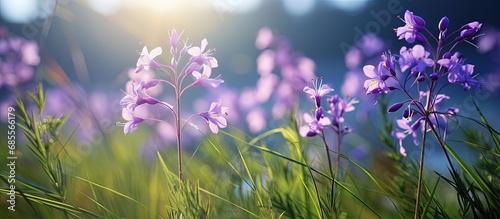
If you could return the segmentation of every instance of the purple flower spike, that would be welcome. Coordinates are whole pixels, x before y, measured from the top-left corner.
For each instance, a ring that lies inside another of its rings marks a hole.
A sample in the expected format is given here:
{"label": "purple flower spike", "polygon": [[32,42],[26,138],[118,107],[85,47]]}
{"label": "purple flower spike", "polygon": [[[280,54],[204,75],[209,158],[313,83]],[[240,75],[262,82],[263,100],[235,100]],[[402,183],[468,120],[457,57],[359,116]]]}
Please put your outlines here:
{"label": "purple flower spike", "polygon": [[218,133],[219,128],[224,128],[227,126],[227,122],[225,118],[222,116],[227,115],[228,115],[229,108],[227,107],[222,107],[221,105],[221,101],[222,100],[218,99],[211,104],[209,109],[208,111],[199,113],[199,115],[206,119],[207,122],[211,131],[216,134]]}
{"label": "purple flower spike", "polygon": [[403,38],[409,43],[413,43],[415,40],[417,36],[421,34],[420,32],[424,29],[425,22],[421,17],[413,15],[413,13],[408,10],[406,10],[404,17],[404,21],[406,24],[405,26],[397,28],[396,33],[398,37],[398,39],[403,39]]}
{"label": "purple flower spike", "polygon": [[331,124],[331,122],[327,117],[323,117],[318,120],[310,115],[309,113],[306,113],[302,116],[304,116],[304,122],[308,124],[303,126],[299,127],[299,132],[301,136],[306,137],[310,137],[314,136],[318,134],[323,130],[325,126],[327,126]]}
{"label": "purple flower spike", "polygon": [[371,79],[366,80],[364,84],[364,88],[367,89],[366,95],[367,94],[373,94],[388,93],[390,89],[389,88],[385,82],[385,80],[387,80],[389,76],[382,73],[382,68],[381,70],[382,63],[379,63],[379,64],[376,69],[374,65],[368,65],[364,66],[363,70],[366,76],[370,78]]}
{"label": "purple flower spike", "polygon": [[215,78],[210,78],[212,69],[208,66],[204,66],[203,69],[203,74],[199,74],[201,73],[197,71],[193,71],[192,74],[194,76],[195,80],[194,85],[202,85],[202,86],[215,88],[219,86],[220,84],[224,82],[224,80],[220,79],[220,76],[219,76]]}
{"label": "purple flower spike", "polygon": [[127,108],[123,108],[122,111],[122,116],[126,121],[127,119],[127,123],[125,123],[124,128],[124,134],[126,135],[134,131],[138,128],[138,124],[144,121],[144,119],[139,117],[134,116]]}
{"label": "purple flower spike", "polygon": [[312,88],[308,86],[305,86],[303,90],[306,93],[310,95],[310,98],[315,100],[315,103],[317,108],[321,106],[321,98],[325,95],[333,91],[334,89],[328,86],[330,85],[326,84],[322,84],[322,80],[320,77],[319,81],[317,77],[313,82],[314,87]]}
{"label": "purple flower spike", "polygon": [[142,71],[143,70],[149,70],[150,67],[157,68],[159,67],[159,63],[155,60],[156,57],[162,54],[162,50],[161,47],[157,47],[149,52],[148,51],[147,46],[144,46],[136,65],[137,66],[135,72],[137,73]]}

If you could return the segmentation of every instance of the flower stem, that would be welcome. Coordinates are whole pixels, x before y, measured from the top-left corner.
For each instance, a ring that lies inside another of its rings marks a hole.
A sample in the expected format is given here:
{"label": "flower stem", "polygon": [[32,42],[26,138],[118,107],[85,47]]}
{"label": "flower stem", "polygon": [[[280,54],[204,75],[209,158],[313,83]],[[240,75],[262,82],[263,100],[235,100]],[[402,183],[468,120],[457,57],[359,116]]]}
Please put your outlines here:
{"label": "flower stem", "polygon": [[427,127],[429,121],[428,114],[426,114],[425,117],[424,126],[424,130],[422,138],[422,145],[421,149],[419,165],[418,178],[417,188],[416,201],[414,216],[414,219],[418,219],[419,217],[420,198],[422,187],[421,189],[422,183],[423,172],[424,160],[426,135],[427,131],[425,130]]}
{"label": "flower stem", "polygon": [[324,132],[325,131],[321,130],[321,137],[323,141],[325,147],[325,151],[327,155],[328,165],[331,177],[332,177],[331,191],[330,196],[330,202],[332,209],[334,206],[334,198],[335,180],[335,176],[332,167],[332,163],[329,148],[325,138]]}
{"label": "flower stem", "polygon": [[182,157],[181,138],[181,128],[180,121],[181,123],[180,108],[180,93],[178,85],[176,90],[175,88],[177,104],[176,123],[177,146],[178,168],[178,174],[179,178],[182,182],[183,179],[182,168]]}

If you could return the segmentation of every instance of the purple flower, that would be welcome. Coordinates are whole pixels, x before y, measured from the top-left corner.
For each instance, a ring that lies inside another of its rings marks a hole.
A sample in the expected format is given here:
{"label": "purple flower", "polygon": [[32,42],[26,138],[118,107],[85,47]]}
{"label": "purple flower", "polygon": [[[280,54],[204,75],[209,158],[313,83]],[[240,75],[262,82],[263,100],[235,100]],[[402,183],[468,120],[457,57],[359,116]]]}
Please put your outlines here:
{"label": "purple flower", "polygon": [[376,35],[372,33],[368,33],[362,37],[357,44],[358,48],[362,50],[363,54],[367,57],[369,57],[375,54],[377,54],[383,50],[385,45],[382,39]]}
{"label": "purple flower", "polygon": [[157,68],[159,67],[159,63],[155,60],[156,57],[162,54],[162,49],[161,47],[157,47],[152,50],[150,51],[152,52],[148,52],[147,46],[144,46],[136,65],[136,69],[135,72],[137,73],[143,70],[149,70],[150,67]]}
{"label": "purple flower", "polygon": [[373,94],[388,93],[390,90],[385,81],[391,76],[382,73],[382,69],[381,68],[383,64],[381,63],[380,62],[376,69],[375,66],[371,65],[367,65],[363,67],[363,70],[366,76],[370,78],[370,79],[364,81],[364,89],[368,89],[367,90],[366,94]]}
{"label": "purple flower", "polygon": [[275,67],[275,52],[272,50],[269,49],[265,50],[258,56],[257,61],[257,70],[260,75],[266,75],[271,74],[273,70]]}
{"label": "purple flower", "polygon": [[219,78],[221,78],[220,75],[218,77],[214,78],[210,78],[212,69],[208,66],[204,65],[203,68],[203,73],[201,74],[197,71],[193,71],[192,74],[195,79],[195,80],[193,83],[193,85],[202,85],[202,86],[215,88],[219,86],[219,84],[223,83],[225,81]]}
{"label": "purple flower", "polygon": [[227,125],[227,120],[222,116],[227,115],[228,115],[229,108],[221,106],[221,101],[222,100],[218,99],[211,104],[209,109],[208,111],[199,113],[199,115],[206,119],[207,123],[209,123],[209,127],[212,132],[216,134],[218,133],[219,127],[224,129]]}
{"label": "purple flower", "polygon": [[474,79],[477,75],[472,76],[474,69],[474,65],[469,64],[465,64],[459,53],[456,53],[448,59],[446,58],[438,60],[438,63],[442,66],[446,68],[445,74],[448,74],[448,81],[453,84],[454,83],[459,83],[463,84],[465,91],[470,90],[471,87],[475,87],[476,89],[480,89],[482,82],[478,81]]}
{"label": "purple flower", "polygon": [[327,112],[333,115],[333,124],[338,127],[342,122],[344,122],[343,114],[346,112],[350,112],[354,110],[355,109],[354,104],[358,103],[359,101],[355,99],[352,99],[348,101],[345,99],[341,98],[337,95],[333,96],[327,100],[330,104],[330,110]]}
{"label": "purple flower", "polygon": [[310,86],[305,86],[303,89],[304,92],[310,95],[310,98],[315,100],[315,103],[317,108],[321,106],[321,98],[325,95],[329,93],[335,89],[330,88],[328,84],[322,84],[322,80],[320,77],[319,81],[317,77],[314,81],[313,79],[313,88],[308,87]]}
{"label": "purple flower", "polygon": [[306,137],[310,137],[314,136],[318,134],[327,126],[331,124],[331,121],[327,118],[329,117],[319,116],[319,120],[318,118],[317,120],[318,116],[313,117],[308,113],[304,113],[303,118],[304,118],[304,122],[308,124],[303,126],[299,127],[299,132],[301,136]]}
{"label": "purple flower", "polygon": [[421,17],[414,15],[413,14],[413,13],[408,10],[406,10],[404,17],[405,26],[396,28],[396,33],[398,37],[398,39],[403,39],[403,38],[409,43],[413,43],[418,36],[424,28],[425,22]]}
{"label": "purple flower", "polygon": [[122,117],[127,121],[124,125],[124,134],[126,135],[134,131],[138,128],[138,124],[144,121],[144,119],[139,117],[134,116],[132,112],[127,108],[123,108],[122,111]]}
{"label": "purple flower", "polygon": [[262,50],[270,46],[274,39],[274,36],[271,29],[267,27],[262,27],[259,31],[257,35],[255,45],[257,49]]}
{"label": "purple flower", "polygon": [[405,150],[403,146],[403,141],[408,135],[412,135],[413,139],[413,143],[416,145],[420,144],[419,143],[416,132],[419,127],[422,120],[422,118],[419,118],[413,125],[409,125],[410,121],[411,123],[411,118],[407,118],[409,119],[400,119],[396,120],[397,126],[403,130],[404,131],[399,131],[398,128],[397,130],[392,132],[392,135],[399,140],[400,149],[400,153],[404,156],[406,156]]}
{"label": "purple flower", "polygon": [[[132,111],[133,112],[137,106],[147,103],[153,105],[161,102],[156,99],[148,96],[142,98],[141,91],[148,89],[157,85],[158,84],[158,80],[153,79],[155,80],[146,81],[148,82],[142,81],[136,88],[134,83],[128,84],[131,85],[127,87],[127,92],[125,97],[124,97],[120,100],[120,104],[122,108],[126,108]],[[171,108],[172,108],[171,104],[166,103],[162,103]]]}
{"label": "purple flower", "polygon": [[429,52],[425,51],[424,47],[420,45],[416,45],[412,48],[408,49],[407,47],[403,46],[400,50],[400,55],[401,55],[398,61],[403,72],[411,68],[411,73],[413,74],[421,72],[425,72],[425,68],[426,68],[433,65],[433,60],[428,58],[430,54]]}
{"label": "purple flower", "polygon": [[476,21],[472,22],[471,22],[463,26],[462,25],[460,36],[461,38],[466,39],[471,38],[475,36],[478,31],[479,33],[480,27],[481,29],[482,24]]}
{"label": "purple flower", "polygon": [[[171,48],[170,51],[172,55],[176,54],[177,53],[177,49],[178,43],[180,39],[180,35],[178,35],[176,30],[174,29],[169,33],[170,37],[170,44]],[[182,36],[182,33],[181,34]]]}
{"label": "purple flower", "polygon": [[207,39],[203,39],[201,42],[201,47],[192,47],[187,50],[187,51],[192,57],[190,61],[192,61],[200,65],[207,65],[211,68],[215,68],[219,66],[218,65],[217,59],[211,56],[212,52],[211,50],[207,50],[205,53],[206,45],[207,47],[208,43]]}
{"label": "purple flower", "polygon": [[396,76],[396,73],[394,68],[395,58],[395,57],[390,54],[387,56],[386,54],[382,54],[384,55],[381,55],[382,62],[384,67],[390,72],[392,76]]}

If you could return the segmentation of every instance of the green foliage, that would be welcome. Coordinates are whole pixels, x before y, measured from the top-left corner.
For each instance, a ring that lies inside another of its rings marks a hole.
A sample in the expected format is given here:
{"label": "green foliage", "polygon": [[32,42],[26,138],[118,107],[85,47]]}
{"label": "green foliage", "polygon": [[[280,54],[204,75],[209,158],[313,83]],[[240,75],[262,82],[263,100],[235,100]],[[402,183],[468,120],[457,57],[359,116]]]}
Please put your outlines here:
{"label": "green foliage", "polygon": [[[157,150],[152,157],[138,156],[150,136],[148,130],[140,130],[124,138],[121,130],[113,130],[105,134],[106,141],[93,142],[90,153],[77,157],[78,143],[74,136],[79,130],[79,125],[73,130],[65,124],[70,115],[65,115],[55,118],[42,116],[45,96],[41,85],[39,91],[29,95],[29,101],[18,100],[17,117],[19,130],[24,134],[24,140],[18,140],[18,172],[16,176],[16,212],[10,212],[5,207],[0,210],[0,215],[12,218],[252,218],[408,218],[414,215],[418,173],[417,162],[401,155],[398,150],[397,142],[391,137],[394,122],[382,112],[381,121],[372,121],[381,125],[376,139],[356,134],[356,142],[365,142],[373,146],[384,145],[381,153],[374,153],[375,158],[369,162],[357,160],[329,148],[332,157],[339,155],[341,160],[338,173],[332,176],[329,170],[325,148],[320,139],[299,137],[296,118],[291,115],[278,127],[253,138],[233,127],[220,131],[219,135],[206,136],[194,149],[184,151],[184,179],[180,180],[170,169],[176,166],[176,148]],[[472,122],[463,124],[457,120],[453,120],[459,133],[445,142],[443,150],[450,154],[457,168],[446,173],[426,170],[423,179],[419,212],[420,218],[500,218],[500,135],[490,124],[477,105],[478,118],[458,118]],[[1,172],[0,192],[8,193],[7,172]],[[477,157],[471,161],[464,159],[460,153],[464,148]],[[387,111],[385,102],[382,98],[379,102],[381,112]],[[442,162],[443,167],[450,164]]]}

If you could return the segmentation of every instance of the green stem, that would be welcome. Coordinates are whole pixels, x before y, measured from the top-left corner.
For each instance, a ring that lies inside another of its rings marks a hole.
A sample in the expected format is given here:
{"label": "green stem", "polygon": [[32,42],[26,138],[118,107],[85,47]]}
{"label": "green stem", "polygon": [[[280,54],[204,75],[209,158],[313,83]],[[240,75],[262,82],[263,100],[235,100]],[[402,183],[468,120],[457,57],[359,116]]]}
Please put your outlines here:
{"label": "green stem", "polygon": [[417,187],[416,202],[414,215],[414,219],[418,219],[419,217],[419,208],[421,192],[422,188],[421,188],[423,173],[424,160],[425,148],[426,135],[427,131],[425,130],[428,124],[428,114],[426,114],[425,117],[424,126],[424,130],[422,140],[422,145],[421,149],[419,165],[418,180]]}
{"label": "green stem", "polygon": [[328,145],[325,138],[324,132],[325,131],[321,130],[321,137],[323,141],[325,147],[325,151],[327,155],[328,165],[331,177],[332,177],[331,191],[330,198],[330,202],[332,209],[334,206],[334,194],[335,176],[332,167],[332,163]]}

